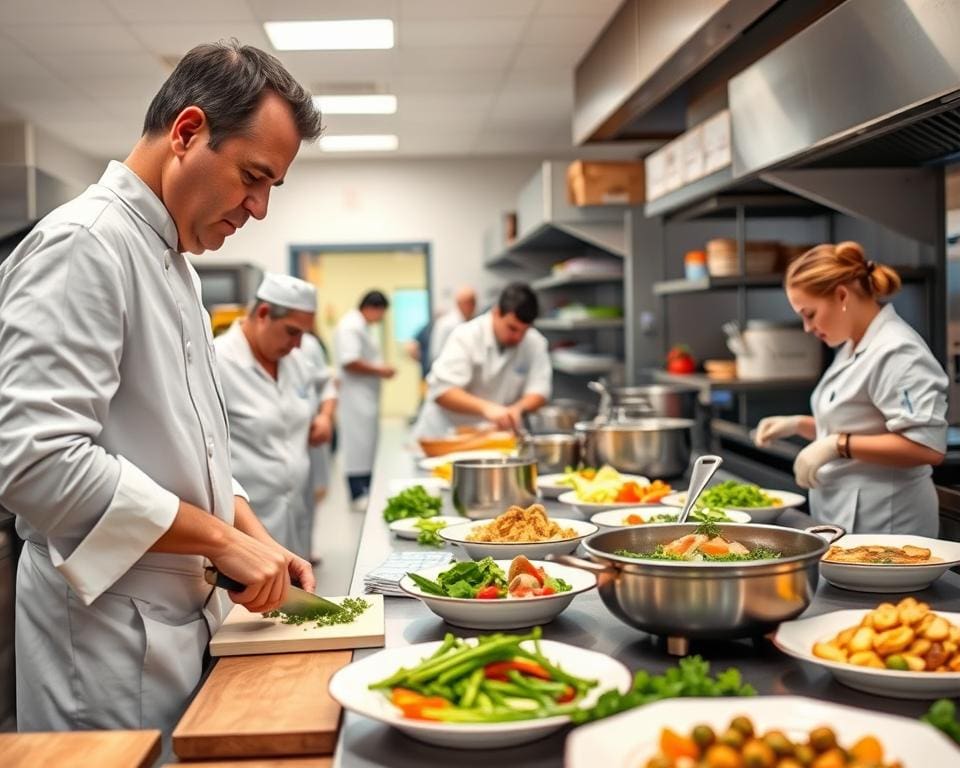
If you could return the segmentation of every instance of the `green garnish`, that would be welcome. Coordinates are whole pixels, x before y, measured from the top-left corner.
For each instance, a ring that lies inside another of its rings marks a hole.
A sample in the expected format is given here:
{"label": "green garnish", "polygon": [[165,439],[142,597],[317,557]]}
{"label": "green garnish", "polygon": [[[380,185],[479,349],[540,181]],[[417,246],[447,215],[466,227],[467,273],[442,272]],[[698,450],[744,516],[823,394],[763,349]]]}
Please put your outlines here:
{"label": "green garnish", "polygon": [[721,536],[721,530],[717,525],[717,524],[710,520],[705,520],[699,524],[695,530],[695,534],[704,535],[711,539]]}
{"label": "green garnish", "polygon": [[444,547],[445,541],[438,535],[438,531],[447,526],[447,522],[443,520],[433,520],[425,518],[415,522],[414,525],[418,530],[417,542],[422,545],[437,547]]}
{"label": "green garnish", "polygon": [[956,718],[956,705],[950,699],[941,699],[934,702],[927,713],[923,715],[921,719],[939,729],[960,745],[960,723]]}
{"label": "green garnish", "polygon": [[385,522],[392,522],[400,519],[412,517],[420,517],[424,518],[438,516],[442,505],[442,500],[438,497],[430,495],[422,485],[414,485],[389,498],[383,512]]}
{"label": "green garnish", "polygon": [[773,559],[781,558],[781,553],[765,547],[758,547],[745,554],[730,553],[719,555],[709,555],[698,551],[694,557],[690,557],[666,551],[663,545],[658,545],[653,552],[642,553],[634,552],[624,549],[615,551],[614,555],[636,559],[688,562],[740,562]]}
{"label": "green garnish", "polygon": [[765,493],[757,485],[736,482],[729,480],[718,484],[704,491],[697,501],[697,506],[720,508],[753,508],[773,506],[777,506],[777,500]]}
{"label": "green garnish", "polygon": [[710,664],[697,654],[681,659],[676,667],[669,668],[663,675],[651,675],[643,669],[636,673],[631,689],[624,694],[614,689],[604,692],[592,707],[575,711],[571,716],[573,723],[580,724],[604,718],[660,699],[685,697],[753,696],[757,691],[750,685],[743,682],[740,671],[736,668],[729,668],[714,678],[710,676]]}
{"label": "green garnish", "polygon": [[281,618],[282,624],[300,625],[312,622],[321,627],[337,625],[350,624],[372,605],[363,598],[353,598],[347,597],[342,601],[340,610],[336,612],[326,613],[318,611],[313,611],[291,614],[278,610],[261,614],[266,618]]}

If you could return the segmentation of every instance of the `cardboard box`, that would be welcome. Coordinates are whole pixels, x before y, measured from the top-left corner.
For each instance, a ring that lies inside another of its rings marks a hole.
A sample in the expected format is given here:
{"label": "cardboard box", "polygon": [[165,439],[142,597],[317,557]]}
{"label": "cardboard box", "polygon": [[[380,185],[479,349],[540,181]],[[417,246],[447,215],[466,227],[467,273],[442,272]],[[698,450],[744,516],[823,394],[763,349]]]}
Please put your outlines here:
{"label": "cardboard box", "polygon": [[567,171],[567,190],[568,202],[574,205],[581,206],[619,204],[638,204],[645,201],[645,185],[644,164],[640,162],[599,162],[577,161],[570,164]]}

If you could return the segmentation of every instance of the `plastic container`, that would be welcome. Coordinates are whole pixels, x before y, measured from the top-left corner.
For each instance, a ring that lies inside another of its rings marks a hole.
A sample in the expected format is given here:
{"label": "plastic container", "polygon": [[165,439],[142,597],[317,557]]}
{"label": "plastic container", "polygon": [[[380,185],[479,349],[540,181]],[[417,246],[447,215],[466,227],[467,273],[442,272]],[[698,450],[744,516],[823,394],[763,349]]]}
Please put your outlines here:
{"label": "plastic container", "polygon": [[684,257],[684,266],[685,276],[687,280],[700,280],[708,277],[707,262],[707,257],[705,251],[695,250],[686,253]]}

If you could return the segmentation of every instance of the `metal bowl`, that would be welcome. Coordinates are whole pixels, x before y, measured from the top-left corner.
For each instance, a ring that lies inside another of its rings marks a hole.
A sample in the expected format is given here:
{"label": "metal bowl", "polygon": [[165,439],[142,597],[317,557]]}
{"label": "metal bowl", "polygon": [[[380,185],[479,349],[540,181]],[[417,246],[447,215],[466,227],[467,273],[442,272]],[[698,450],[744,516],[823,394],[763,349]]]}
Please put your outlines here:
{"label": "metal bowl", "polygon": [[582,436],[582,458],[585,464],[598,467],[607,463],[622,472],[657,478],[675,477],[683,474],[688,466],[691,453],[691,434],[694,421],[685,419],[654,418],[615,423],[579,422],[576,426],[577,433]]}
{"label": "metal bowl", "polygon": [[671,384],[657,384],[623,387],[609,387],[601,382],[591,382],[590,388],[601,395],[601,402],[599,408],[600,419],[612,422],[638,418],[662,417],[694,419],[696,415],[699,391],[696,387]]}
{"label": "metal bowl", "polygon": [[826,525],[812,527],[802,531],[776,526],[745,524],[720,524],[723,536],[752,548],[763,546],[781,552],[781,559],[719,563],[675,561],[641,561],[614,554],[619,550],[646,552],[696,530],[695,523],[619,529],[590,537],[583,545],[595,563],[568,555],[547,558],[597,573],[599,594],[607,608],[628,626],[672,638],[709,638],[759,636],[806,610],[816,589],[819,561],[830,543],[844,534],[843,528]]}
{"label": "metal bowl", "polygon": [[535,411],[524,413],[524,419],[529,433],[539,434],[571,432],[578,421],[592,418],[596,413],[596,407],[585,402],[569,399],[557,399],[543,406]]}
{"label": "metal bowl", "polygon": [[537,501],[537,465],[534,459],[505,457],[454,461],[452,465],[452,502],[459,513],[473,519],[496,517],[512,505],[527,507]]}
{"label": "metal bowl", "polygon": [[520,442],[520,456],[532,458],[537,462],[538,473],[547,474],[563,472],[567,467],[575,468],[579,465],[581,452],[579,439],[575,434],[559,433],[551,434],[529,434],[523,437]]}

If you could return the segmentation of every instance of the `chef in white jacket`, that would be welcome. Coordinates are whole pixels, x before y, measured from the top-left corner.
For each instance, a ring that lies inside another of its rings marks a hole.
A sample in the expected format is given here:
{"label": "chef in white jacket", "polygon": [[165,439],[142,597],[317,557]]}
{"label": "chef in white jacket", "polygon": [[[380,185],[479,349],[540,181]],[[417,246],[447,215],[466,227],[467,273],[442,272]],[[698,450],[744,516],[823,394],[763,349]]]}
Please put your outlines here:
{"label": "chef in white jacket", "polygon": [[476,292],[471,286],[461,286],[455,293],[455,306],[438,317],[433,325],[429,343],[429,361],[431,365],[437,359],[452,331],[460,325],[472,319],[476,311]]}
{"label": "chef in white jacket", "polygon": [[271,187],[281,181],[301,142],[318,135],[321,121],[309,97],[274,58],[256,49],[226,43],[198,46],[184,56],[150,105],[142,137],[123,163],[111,162],[99,182],[43,219],[0,267],[0,503],[16,515],[18,532],[26,541],[18,566],[16,601],[17,714],[20,730],[172,728],[201,676],[205,647],[229,605],[227,594],[204,583],[203,568],[210,563],[248,588],[229,597],[255,611],[277,607],[294,577],[310,590],[315,582],[309,564],[276,544],[257,521],[230,474],[227,417],[214,363],[209,317],[201,306],[198,276],[182,253],[215,250],[250,217],[264,218]]}
{"label": "chef in white jacket", "polygon": [[369,492],[379,430],[379,415],[381,380],[395,376],[395,368],[384,364],[381,350],[370,327],[381,322],[389,306],[386,296],[381,291],[371,290],[363,296],[357,309],[347,312],[336,326],[334,343],[339,373],[339,422],[341,426],[338,432],[343,469],[348,482],[350,494],[355,506],[361,509]]}
{"label": "chef in white jacket", "polygon": [[526,283],[512,283],[504,289],[493,309],[454,329],[428,375],[428,394],[414,429],[416,437],[443,436],[458,426],[492,424],[501,429],[518,430],[522,427],[523,413],[539,409],[551,395],[552,370],[546,338],[532,326],[539,309],[536,296]]}
{"label": "chef in white jacket", "polygon": [[316,379],[320,372],[299,348],[302,338],[314,327],[317,298],[315,286],[290,275],[267,273],[256,291],[256,298],[247,314],[214,341],[231,434],[232,473],[245,489],[254,512],[273,538],[285,548],[309,559],[310,543],[306,519],[314,507],[306,508],[305,492],[310,480],[309,442],[314,426],[329,435],[336,395],[332,382],[327,381],[319,396]]}
{"label": "chef in white jacket", "polygon": [[304,492],[304,509],[306,513],[301,522],[299,538],[308,543],[311,563],[317,565],[321,559],[313,554],[312,543],[318,505],[325,497],[329,481],[332,458],[332,443],[338,392],[337,382],[333,368],[329,362],[324,348],[318,338],[312,332],[302,336],[300,350],[314,368],[314,396],[320,403],[319,418],[313,418],[309,439],[310,477]]}
{"label": "chef in white jacket", "polygon": [[794,467],[797,484],[810,490],[810,509],[816,520],[841,526],[849,532],[907,534],[936,537],[938,530],[938,504],[930,467],[943,461],[946,448],[947,376],[919,334],[897,314],[893,306],[879,302],[899,290],[900,278],[894,270],[866,259],[862,248],[854,242],[820,245],[791,263],[785,282],[789,303],[803,320],[805,329],[839,351],[810,398],[813,415],[777,416],[761,420],[755,440],[762,446],[777,438],[799,435],[813,441],[798,454]]}

